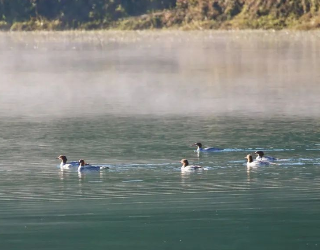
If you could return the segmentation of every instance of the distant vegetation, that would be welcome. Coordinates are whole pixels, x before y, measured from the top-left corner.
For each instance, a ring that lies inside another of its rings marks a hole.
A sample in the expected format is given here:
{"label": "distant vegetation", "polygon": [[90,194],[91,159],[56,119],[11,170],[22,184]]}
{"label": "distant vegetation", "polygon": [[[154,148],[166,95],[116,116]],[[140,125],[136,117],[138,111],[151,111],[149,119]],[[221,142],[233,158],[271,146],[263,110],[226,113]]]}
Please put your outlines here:
{"label": "distant vegetation", "polygon": [[320,0],[0,0],[0,30],[59,30],[82,29],[88,30],[95,29],[161,29],[165,28],[184,29],[282,29],[286,28],[293,29],[315,29],[320,28]]}

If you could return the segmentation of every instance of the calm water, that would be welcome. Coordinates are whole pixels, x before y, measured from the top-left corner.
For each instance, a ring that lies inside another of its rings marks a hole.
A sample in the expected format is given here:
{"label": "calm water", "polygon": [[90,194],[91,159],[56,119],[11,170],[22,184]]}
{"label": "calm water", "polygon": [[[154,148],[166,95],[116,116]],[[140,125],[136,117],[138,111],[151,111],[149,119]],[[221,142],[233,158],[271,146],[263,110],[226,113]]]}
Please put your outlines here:
{"label": "calm water", "polygon": [[[80,32],[74,33],[0,33],[0,149],[0,250],[63,249],[239,249],[320,249],[320,86],[320,32],[305,33],[271,32]],[[89,163],[108,165],[110,170],[79,175],[76,171],[60,171],[56,157],[63,153],[71,160],[85,159]],[[280,159],[276,164],[247,171],[244,157],[258,149]],[[207,168],[204,172],[181,174],[179,161],[183,158]],[[190,144],[199,141],[205,145],[225,148],[223,152],[198,155]]]}

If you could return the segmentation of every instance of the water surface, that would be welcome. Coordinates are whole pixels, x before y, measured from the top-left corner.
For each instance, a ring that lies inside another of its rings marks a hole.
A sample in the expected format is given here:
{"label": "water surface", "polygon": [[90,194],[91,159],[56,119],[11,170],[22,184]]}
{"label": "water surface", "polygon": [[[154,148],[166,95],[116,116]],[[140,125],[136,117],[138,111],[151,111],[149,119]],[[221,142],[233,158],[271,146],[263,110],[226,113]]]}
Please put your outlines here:
{"label": "water surface", "polygon": [[[319,218],[320,129],[318,108],[320,103],[319,72],[319,32],[77,32],[73,33],[0,33],[0,89],[0,141],[1,145],[0,168],[0,249],[31,249],[225,249],[319,249]],[[71,160],[85,159],[88,163],[108,165],[110,170],[94,173],[79,174],[75,171],[60,171],[56,157],[63,153]],[[276,164],[256,169],[246,169],[244,156],[258,149],[264,150],[266,154],[279,158]],[[183,158],[205,167],[205,172],[181,173],[179,160]],[[200,141],[205,145],[223,148],[223,152],[208,154],[197,154],[191,144]]]}

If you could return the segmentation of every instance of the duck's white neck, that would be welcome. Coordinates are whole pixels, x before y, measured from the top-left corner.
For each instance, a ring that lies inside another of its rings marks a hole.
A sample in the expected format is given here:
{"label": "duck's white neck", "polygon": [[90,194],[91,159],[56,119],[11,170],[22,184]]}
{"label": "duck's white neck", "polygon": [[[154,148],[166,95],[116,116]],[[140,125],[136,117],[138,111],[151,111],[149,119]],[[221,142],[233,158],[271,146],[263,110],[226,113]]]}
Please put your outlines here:
{"label": "duck's white neck", "polygon": [[197,146],[197,147],[196,151],[199,152],[203,151],[202,150],[202,147]]}
{"label": "duck's white neck", "polygon": [[248,158],[248,163],[252,163],[253,161],[253,159],[252,158]]}
{"label": "duck's white neck", "polygon": [[79,163],[78,171],[80,171],[84,169],[85,163],[82,159]]}

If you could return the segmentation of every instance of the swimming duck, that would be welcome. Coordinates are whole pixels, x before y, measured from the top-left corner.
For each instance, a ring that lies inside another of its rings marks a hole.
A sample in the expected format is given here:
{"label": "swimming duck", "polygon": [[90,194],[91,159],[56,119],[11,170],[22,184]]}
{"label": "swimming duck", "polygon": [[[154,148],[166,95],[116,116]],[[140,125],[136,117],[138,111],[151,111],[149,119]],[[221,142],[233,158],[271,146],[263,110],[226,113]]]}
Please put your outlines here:
{"label": "swimming duck", "polygon": [[255,154],[257,155],[256,160],[263,161],[273,161],[277,160],[276,158],[268,156],[264,156],[264,152],[262,151],[256,151]]}
{"label": "swimming duck", "polygon": [[202,167],[197,165],[189,165],[189,163],[187,159],[183,159],[179,162],[182,163],[181,170],[184,171],[198,170],[202,170]]}
{"label": "swimming duck", "polygon": [[251,154],[249,154],[245,157],[247,160],[247,167],[253,167],[266,166],[270,164],[269,162],[265,161],[253,161],[253,158]]}
{"label": "swimming duck", "polygon": [[80,159],[79,162],[78,172],[89,171],[99,171],[103,169],[109,169],[109,167],[103,166],[94,166],[86,164],[84,160],[82,159]]}
{"label": "swimming duck", "polygon": [[75,161],[68,163],[67,162],[67,157],[63,155],[60,155],[56,158],[61,160],[60,167],[62,169],[69,169],[73,167],[78,167],[79,165],[79,163]]}
{"label": "swimming duck", "polygon": [[201,143],[197,142],[199,143],[194,143],[193,146],[197,146],[197,150],[195,151],[200,152],[215,152],[222,151],[222,149],[210,147],[211,148],[204,148],[202,147],[202,143]]}

